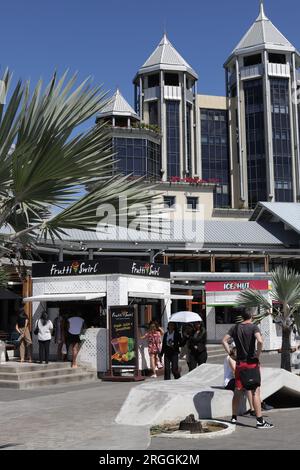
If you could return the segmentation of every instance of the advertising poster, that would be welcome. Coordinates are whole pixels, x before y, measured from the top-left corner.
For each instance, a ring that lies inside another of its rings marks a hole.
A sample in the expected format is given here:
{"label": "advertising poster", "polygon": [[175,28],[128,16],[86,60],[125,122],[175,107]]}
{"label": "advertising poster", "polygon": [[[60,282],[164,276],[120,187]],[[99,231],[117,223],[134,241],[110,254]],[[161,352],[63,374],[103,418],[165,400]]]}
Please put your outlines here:
{"label": "advertising poster", "polygon": [[136,350],[135,335],[135,310],[133,306],[118,306],[110,308],[111,342],[111,362],[112,368],[136,368],[136,355],[135,348]]}

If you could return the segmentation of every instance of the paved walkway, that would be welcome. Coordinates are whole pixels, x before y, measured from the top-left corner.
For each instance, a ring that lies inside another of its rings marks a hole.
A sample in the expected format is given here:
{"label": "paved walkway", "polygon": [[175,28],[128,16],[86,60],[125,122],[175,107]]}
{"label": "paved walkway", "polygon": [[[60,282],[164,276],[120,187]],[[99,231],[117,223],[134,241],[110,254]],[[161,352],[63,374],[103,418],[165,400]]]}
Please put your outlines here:
{"label": "paved walkway", "polygon": [[[300,421],[300,409],[280,411],[274,410],[267,413],[276,426],[273,430],[265,431],[259,431],[254,428],[256,422],[251,418],[241,418],[241,423],[233,434],[222,438],[199,441],[162,439],[154,438],[150,444],[149,429],[132,426],[118,426],[114,423],[114,419],[123,403],[130,389],[139,384],[127,383],[112,383],[99,381],[94,383],[59,387],[55,386],[33,390],[16,390],[0,389],[0,449],[94,449],[98,450],[155,449],[177,450],[218,449],[299,449]],[[263,362],[266,366],[279,366],[279,355],[264,355]],[[221,358],[219,363],[224,362]]]}
{"label": "paved walkway", "polygon": [[236,431],[230,435],[220,438],[192,440],[188,439],[165,439],[153,438],[150,446],[148,450],[212,450],[300,450],[300,442],[299,438],[300,432],[300,408],[292,410],[273,410],[264,415],[273,423],[275,427],[269,430],[258,430],[255,428],[256,422],[255,418],[245,417],[239,418],[239,423],[236,427]]}
{"label": "paved walkway", "polygon": [[97,449],[146,449],[150,442],[148,429],[132,426],[118,426],[114,423],[114,419],[133,384],[124,383],[118,384],[100,382],[93,384],[34,391],[0,390],[0,448],[13,450],[24,449]]}

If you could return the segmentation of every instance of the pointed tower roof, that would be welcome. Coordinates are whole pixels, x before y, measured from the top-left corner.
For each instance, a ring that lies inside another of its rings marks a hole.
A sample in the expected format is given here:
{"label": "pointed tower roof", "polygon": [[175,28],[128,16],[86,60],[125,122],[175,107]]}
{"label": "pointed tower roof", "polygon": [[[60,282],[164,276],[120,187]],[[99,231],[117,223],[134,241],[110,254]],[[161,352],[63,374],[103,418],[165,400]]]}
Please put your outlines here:
{"label": "pointed tower roof", "polygon": [[198,79],[198,75],[178,52],[171,43],[168,38],[166,34],[164,34],[162,39],[154,51],[140,69],[138,74],[143,74],[143,73],[161,70],[178,71],[186,71],[196,79]]}
{"label": "pointed tower roof", "polygon": [[118,89],[111,98],[104,106],[98,116],[98,117],[115,116],[121,116],[139,118],[133,109],[126,100]]}
{"label": "pointed tower roof", "polygon": [[237,53],[246,52],[249,50],[263,47],[268,48],[276,49],[280,50],[295,51],[295,47],[291,44],[285,36],[279,31],[265,14],[263,2],[261,0],[260,5],[260,12],[254,24],[250,28],[236,47],[232,53]]}

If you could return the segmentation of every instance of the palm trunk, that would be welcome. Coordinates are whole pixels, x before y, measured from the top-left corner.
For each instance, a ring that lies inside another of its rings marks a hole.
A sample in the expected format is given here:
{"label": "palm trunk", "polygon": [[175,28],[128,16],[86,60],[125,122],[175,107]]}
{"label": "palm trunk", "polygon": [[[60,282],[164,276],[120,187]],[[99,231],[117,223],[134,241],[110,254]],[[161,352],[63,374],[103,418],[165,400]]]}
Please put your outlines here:
{"label": "palm trunk", "polygon": [[290,342],[291,328],[283,325],[282,330],[282,343],[281,364],[281,368],[291,372],[291,368],[290,351],[291,347]]}

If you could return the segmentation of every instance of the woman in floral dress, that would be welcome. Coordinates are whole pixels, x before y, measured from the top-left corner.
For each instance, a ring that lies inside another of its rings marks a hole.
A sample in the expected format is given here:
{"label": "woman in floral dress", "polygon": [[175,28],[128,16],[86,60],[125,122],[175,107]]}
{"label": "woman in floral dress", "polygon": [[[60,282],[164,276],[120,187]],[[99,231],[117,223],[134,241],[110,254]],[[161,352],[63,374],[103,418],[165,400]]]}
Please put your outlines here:
{"label": "woman in floral dress", "polygon": [[157,322],[153,321],[149,324],[149,331],[145,335],[140,338],[143,339],[147,339],[148,343],[148,351],[150,359],[150,365],[152,370],[152,374],[151,378],[156,378],[157,376],[156,372],[157,368],[162,367],[159,359],[159,355],[161,350],[162,337],[164,333],[163,329],[159,326]]}

